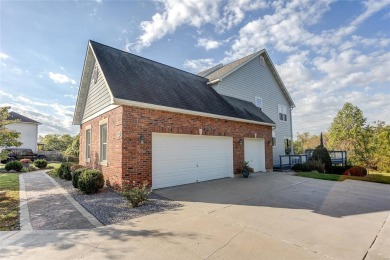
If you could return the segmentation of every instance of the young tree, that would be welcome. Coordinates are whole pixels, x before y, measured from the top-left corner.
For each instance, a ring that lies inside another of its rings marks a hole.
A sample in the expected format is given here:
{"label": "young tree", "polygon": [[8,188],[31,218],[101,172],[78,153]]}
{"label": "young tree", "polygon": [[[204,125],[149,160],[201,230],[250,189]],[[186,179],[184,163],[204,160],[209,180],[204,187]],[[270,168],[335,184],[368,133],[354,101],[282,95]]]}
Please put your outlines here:
{"label": "young tree", "polygon": [[352,163],[357,164],[361,164],[365,165],[367,160],[367,133],[365,128],[366,126],[366,118],[363,117],[363,112],[357,107],[348,102],[344,104],[343,108],[339,110],[330,127],[329,132],[329,145],[330,149],[345,150],[348,152],[348,157]]}
{"label": "young tree", "polygon": [[370,160],[370,165],[380,171],[386,172],[390,172],[390,125],[386,125],[384,121],[374,122],[374,125],[370,126],[371,134],[370,147],[371,157],[370,155],[371,162]]}
{"label": "young tree", "polygon": [[[17,139],[20,137],[20,133],[13,130],[10,130],[6,128],[6,124],[7,125],[18,122],[18,120],[8,120],[10,107],[0,107],[0,147],[20,146],[22,143]],[[5,151],[1,151],[0,156],[1,160],[6,159],[9,152]]]}
{"label": "young tree", "polygon": [[73,140],[72,136],[68,134],[61,135],[57,134],[49,134],[43,137],[41,135],[39,140],[45,144],[45,149],[48,150],[55,150],[63,152],[68,148],[68,146],[72,144]]}

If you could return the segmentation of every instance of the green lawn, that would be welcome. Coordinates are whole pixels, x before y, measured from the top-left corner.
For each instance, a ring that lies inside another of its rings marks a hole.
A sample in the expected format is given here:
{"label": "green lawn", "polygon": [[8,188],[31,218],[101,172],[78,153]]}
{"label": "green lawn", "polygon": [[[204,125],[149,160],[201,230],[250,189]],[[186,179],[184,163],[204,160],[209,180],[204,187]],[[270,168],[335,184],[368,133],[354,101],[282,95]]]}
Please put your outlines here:
{"label": "green lawn", "polygon": [[6,191],[5,197],[0,197],[0,231],[6,231],[15,230],[19,229],[19,174],[15,173],[5,173],[0,175],[0,191]]}
{"label": "green lawn", "polygon": [[368,175],[364,177],[347,176],[343,175],[328,174],[324,173],[310,172],[299,172],[294,175],[303,177],[319,179],[334,181],[343,181],[347,179],[358,180],[363,181],[374,182],[379,183],[390,184],[390,173],[382,173],[378,172],[370,171]]}

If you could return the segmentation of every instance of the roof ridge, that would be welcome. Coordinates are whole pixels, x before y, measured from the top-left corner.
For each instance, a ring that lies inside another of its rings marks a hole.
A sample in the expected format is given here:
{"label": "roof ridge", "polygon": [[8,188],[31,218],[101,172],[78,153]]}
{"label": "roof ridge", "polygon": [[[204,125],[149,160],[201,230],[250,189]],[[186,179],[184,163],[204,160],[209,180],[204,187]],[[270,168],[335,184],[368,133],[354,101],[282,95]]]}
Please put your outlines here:
{"label": "roof ridge", "polygon": [[88,40],[91,42],[107,47],[115,50],[118,51],[125,53],[129,55],[132,55],[142,59],[156,63],[164,66],[172,68],[176,70],[190,74],[194,76],[199,77],[203,79],[208,79],[204,77],[203,77],[187,71],[171,66],[163,63],[146,58],[139,55],[135,54],[119,49],[103,44],[92,40]]}
{"label": "roof ridge", "polygon": [[222,66],[224,67],[238,61],[253,55],[256,54],[258,54],[265,50],[266,49],[261,49],[261,50],[254,52],[245,56],[235,60],[231,62],[226,64],[227,65]]}

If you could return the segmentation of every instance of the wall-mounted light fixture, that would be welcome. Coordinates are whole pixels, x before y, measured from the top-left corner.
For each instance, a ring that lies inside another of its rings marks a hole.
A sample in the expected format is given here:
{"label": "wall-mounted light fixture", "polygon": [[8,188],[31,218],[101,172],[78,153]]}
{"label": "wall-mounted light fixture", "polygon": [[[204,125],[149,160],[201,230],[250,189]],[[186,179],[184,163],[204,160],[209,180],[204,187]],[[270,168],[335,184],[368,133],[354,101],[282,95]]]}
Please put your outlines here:
{"label": "wall-mounted light fixture", "polygon": [[139,139],[140,139],[140,144],[144,144],[145,143],[145,139],[143,135],[141,135]]}
{"label": "wall-mounted light fixture", "polygon": [[242,145],[243,145],[243,141],[244,140],[240,139],[239,144]]}

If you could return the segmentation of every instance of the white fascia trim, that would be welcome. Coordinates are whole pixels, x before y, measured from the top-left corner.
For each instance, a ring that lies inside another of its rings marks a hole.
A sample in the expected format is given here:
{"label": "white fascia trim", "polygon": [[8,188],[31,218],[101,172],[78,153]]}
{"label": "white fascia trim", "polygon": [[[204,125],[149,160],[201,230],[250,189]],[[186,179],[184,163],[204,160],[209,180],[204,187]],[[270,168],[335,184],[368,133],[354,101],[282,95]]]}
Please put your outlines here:
{"label": "white fascia trim", "polygon": [[211,118],[221,119],[226,120],[242,122],[261,125],[270,126],[275,126],[275,124],[261,122],[243,119],[225,116],[207,113],[194,111],[183,109],[176,108],[157,105],[122,99],[114,98],[114,104],[119,105],[124,105],[143,108],[158,110],[171,112],[175,113],[186,114]]}
{"label": "white fascia trim", "polygon": [[105,108],[86,118],[82,120],[82,122],[78,125],[80,125],[93,119],[101,115],[118,107],[118,105],[110,105]]}
{"label": "white fascia trim", "polygon": [[31,124],[36,125],[40,125],[43,123],[38,123],[28,122],[24,122],[20,121],[18,122],[11,123],[8,125],[17,124]]}

